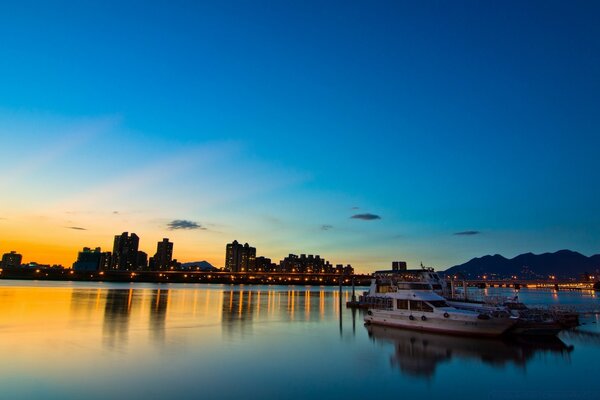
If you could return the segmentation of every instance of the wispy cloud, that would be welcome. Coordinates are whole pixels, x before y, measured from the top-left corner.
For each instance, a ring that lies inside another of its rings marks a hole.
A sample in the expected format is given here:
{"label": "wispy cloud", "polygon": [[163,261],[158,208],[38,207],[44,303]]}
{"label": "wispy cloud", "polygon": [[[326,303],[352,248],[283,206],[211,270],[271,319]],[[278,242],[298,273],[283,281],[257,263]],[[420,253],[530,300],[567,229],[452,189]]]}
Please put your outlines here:
{"label": "wispy cloud", "polygon": [[470,230],[466,230],[468,231],[455,232],[454,235],[463,236],[468,236],[481,234],[481,232],[480,231]]}
{"label": "wispy cloud", "polygon": [[324,224],[323,226],[322,224],[320,229],[324,231],[327,231],[334,228],[333,227],[332,225]]}
{"label": "wispy cloud", "polygon": [[177,230],[181,229],[188,230],[206,230],[206,228],[199,224],[193,221],[185,220],[173,220],[167,224],[168,229],[171,230]]}
{"label": "wispy cloud", "polygon": [[357,206],[356,206],[355,206],[350,209],[355,210],[357,210],[361,208]]}
{"label": "wispy cloud", "polygon": [[84,145],[95,137],[112,129],[118,123],[118,118],[109,116],[101,118],[85,118],[66,122],[58,118],[51,118],[37,114],[8,115],[0,112],[0,131],[11,132],[13,136],[32,137],[39,138],[39,143],[32,145],[25,155],[16,162],[10,164],[10,169],[0,177],[0,185],[5,186],[29,176],[60,159],[77,148]]}
{"label": "wispy cloud", "polygon": [[381,216],[374,214],[369,213],[366,213],[362,214],[356,214],[351,217],[351,219],[356,219],[368,221],[373,220],[377,220],[381,219]]}
{"label": "wispy cloud", "polygon": [[69,226],[71,227],[65,227],[68,229],[76,230],[80,230],[84,231],[88,229],[85,228],[73,226]]}

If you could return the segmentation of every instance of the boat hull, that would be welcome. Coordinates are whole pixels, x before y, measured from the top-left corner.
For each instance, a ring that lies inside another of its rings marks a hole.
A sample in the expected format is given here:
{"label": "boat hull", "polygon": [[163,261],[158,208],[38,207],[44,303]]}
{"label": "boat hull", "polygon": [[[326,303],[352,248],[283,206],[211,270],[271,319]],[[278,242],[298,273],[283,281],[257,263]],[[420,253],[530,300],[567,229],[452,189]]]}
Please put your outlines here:
{"label": "boat hull", "polygon": [[370,310],[364,318],[366,323],[407,329],[419,331],[432,332],[465,336],[490,337],[497,337],[503,334],[515,324],[517,320],[510,318],[499,318],[485,319],[457,317],[453,315],[446,317],[434,314],[428,315],[423,320],[423,315],[412,315],[412,320],[410,314],[401,314],[394,311]]}

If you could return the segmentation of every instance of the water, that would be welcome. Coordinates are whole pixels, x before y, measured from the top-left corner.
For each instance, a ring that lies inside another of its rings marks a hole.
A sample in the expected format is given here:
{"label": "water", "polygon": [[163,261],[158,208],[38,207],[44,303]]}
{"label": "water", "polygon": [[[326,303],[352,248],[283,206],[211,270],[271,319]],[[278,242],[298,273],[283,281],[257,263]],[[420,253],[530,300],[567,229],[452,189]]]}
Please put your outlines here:
{"label": "water", "polygon": [[[175,285],[0,281],[0,399],[107,399],[111,398],[300,399],[318,398],[337,399],[376,397],[466,399],[598,399],[600,395],[597,366],[600,355],[600,324],[597,316],[586,317],[584,326],[572,332],[561,333],[558,339],[549,341],[520,341],[469,339],[374,327],[366,329],[359,311],[340,309],[337,288],[282,286]],[[561,292],[521,290],[519,296],[525,303],[599,306],[599,300],[593,292]],[[488,294],[512,295],[510,289],[488,289]],[[350,297],[346,289],[341,296],[344,302]]]}

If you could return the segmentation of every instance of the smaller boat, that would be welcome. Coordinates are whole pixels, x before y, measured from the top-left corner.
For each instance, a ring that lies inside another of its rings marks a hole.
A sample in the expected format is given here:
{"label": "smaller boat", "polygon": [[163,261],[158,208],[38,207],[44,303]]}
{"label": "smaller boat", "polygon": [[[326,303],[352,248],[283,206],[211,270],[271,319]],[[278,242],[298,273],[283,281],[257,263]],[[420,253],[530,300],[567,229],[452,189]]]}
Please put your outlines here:
{"label": "smaller boat", "polygon": [[493,301],[480,301],[448,300],[448,304],[457,308],[481,312],[508,312],[512,315],[518,318],[518,322],[507,333],[519,335],[554,336],[564,329],[569,329],[579,325],[579,317],[577,312],[555,308],[528,307],[523,303],[518,301],[518,296],[501,300],[495,298]]}

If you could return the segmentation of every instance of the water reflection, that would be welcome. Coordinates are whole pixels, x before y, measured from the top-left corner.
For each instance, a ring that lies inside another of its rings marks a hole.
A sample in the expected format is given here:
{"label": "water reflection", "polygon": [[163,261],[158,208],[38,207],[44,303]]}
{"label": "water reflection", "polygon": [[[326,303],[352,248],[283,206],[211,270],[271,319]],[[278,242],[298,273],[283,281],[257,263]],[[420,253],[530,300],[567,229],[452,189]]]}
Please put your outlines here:
{"label": "water reflection", "polygon": [[511,363],[523,367],[537,353],[548,352],[557,354],[567,358],[569,353],[573,350],[573,346],[568,346],[557,337],[540,338],[540,337],[500,339],[470,338],[428,333],[372,325],[367,327],[370,338],[375,342],[392,343],[394,347],[394,353],[391,357],[391,365],[407,375],[428,379],[434,376],[437,368],[441,363],[449,362],[453,359],[463,359],[477,361],[495,367],[501,367]]}
{"label": "water reflection", "polygon": [[255,312],[260,312],[261,292],[254,293],[254,307],[253,304],[253,293],[250,291],[239,290],[241,291],[231,290],[223,292],[222,313],[222,320],[223,332],[230,335],[234,332],[239,332],[243,334],[247,331],[252,329],[251,321]]}
{"label": "water reflection", "polygon": [[[375,387],[379,396],[394,397],[400,389],[404,397],[413,399],[434,397],[480,399],[493,388],[508,388],[528,393],[542,385],[548,392],[591,387],[595,384],[592,365],[600,356],[600,317],[586,318],[586,325],[558,336],[567,343],[574,343],[576,352],[559,340],[526,342],[468,339],[374,327],[364,328],[361,311],[346,309],[344,305],[350,293],[339,294],[338,288],[311,287],[202,285],[131,285],[99,283],[71,283],[58,287],[20,287],[24,283],[0,281],[0,352],[4,360],[0,367],[1,398],[30,398],[93,399],[150,397],[155,398],[196,398],[200,393],[207,398],[239,399],[251,392],[256,398],[298,400],[310,398],[359,398],[371,396]],[[559,293],[561,301],[566,298],[585,307],[598,305],[597,300],[581,294]],[[468,381],[469,390],[453,382],[466,376],[478,378]],[[548,293],[538,299],[553,301]]]}
{"label": "water reflection", "polygon": [[103,342],[107,347],[114,348],[120,345],[125,345],[128,339],[129,323],[134,296],[134,290],[109,289],[106,295],[104,316],[103,323]]}
{"label": "water reflection", "polygon": [[[304,290],[232,290],[223,291],[222,314],[222,323],[229,329],[236,326],[252,326],[250,322],[256,319],[276,316],[291,321],[319,321],[325,318],[326,313],[330,313],[325,306],[327,297],[331,298],[332,292]],[[337,306],[337,299],[333,300],[333,314],[340,317],[340,311]]]}
{"label": "water reflection", "polygon": [[169,304],[170,290],[162,290],[152,290],[151,295],[150,303],[149,320],[150,336],[153,341],[163,343],[165,339],[165,328],[168,304]]}

